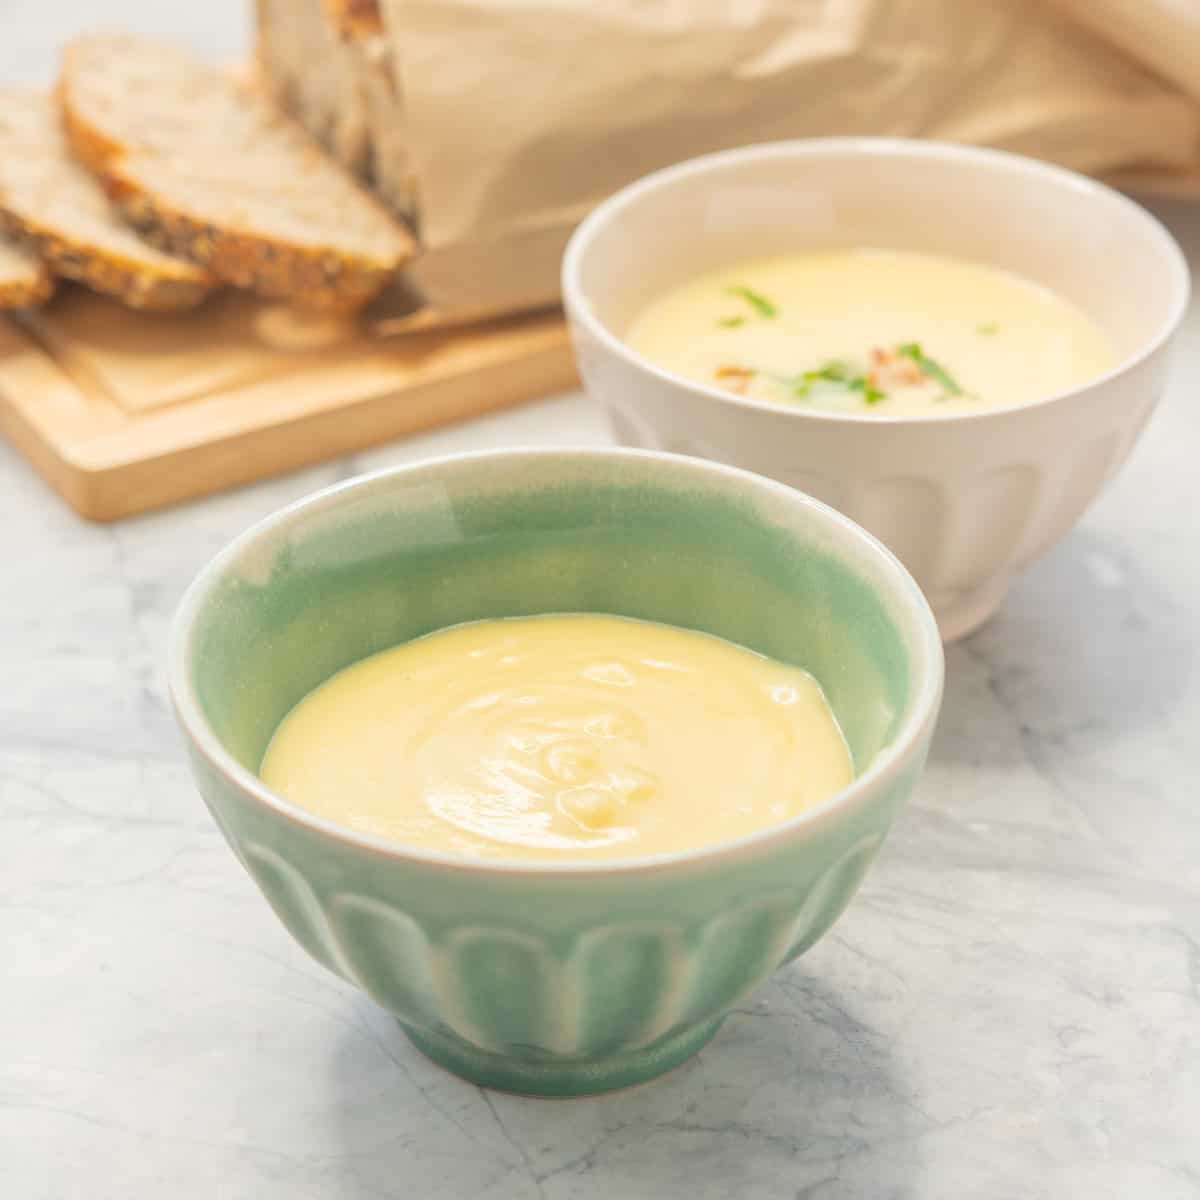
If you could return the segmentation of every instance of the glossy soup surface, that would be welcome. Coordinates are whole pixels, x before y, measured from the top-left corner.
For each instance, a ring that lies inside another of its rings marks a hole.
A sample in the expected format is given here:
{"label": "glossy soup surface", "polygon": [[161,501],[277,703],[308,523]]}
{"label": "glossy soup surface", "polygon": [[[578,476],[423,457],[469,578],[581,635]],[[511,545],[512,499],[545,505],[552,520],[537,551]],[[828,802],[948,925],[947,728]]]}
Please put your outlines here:
{"label": "glossy soup surface", "polygon": [[958,259],[860,247],[761,260],[700,276],[654,300],[635,320],[625,339],[637,353],[674,373],[736,394],[784,405],[883,416],[928,416],[1027,403],[1085,383],[1108,371],[1116,363],[1113,350],[1091,318],[1056,294],[1015,274]]}
{"label": "glossy soup surface", "polygon": [[608,616],[559,615],[480,622],[454,627],[374,655],[342,671],[305,697],[282,722],[264,756],[260,775],[269,786],[298,805],[357,830],[415,846],[465,855],[553,859],[644,856],[728,840],[787,819],[844,788],[854,774],[848,749],[820,687],[809,674],[714,637],[678,628]]}

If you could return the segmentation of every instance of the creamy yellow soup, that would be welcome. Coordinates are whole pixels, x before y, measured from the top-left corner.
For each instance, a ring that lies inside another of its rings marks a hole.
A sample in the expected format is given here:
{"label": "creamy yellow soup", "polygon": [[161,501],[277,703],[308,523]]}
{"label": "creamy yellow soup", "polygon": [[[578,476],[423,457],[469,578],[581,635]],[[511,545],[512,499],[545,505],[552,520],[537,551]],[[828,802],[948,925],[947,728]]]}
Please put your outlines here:
{"label": "creamy yellow soup", "polygon": [[851,758],[835,717],[812,675],[719,639],[679,628],[609,616],[555,615],[459,625],[374,655],[342,671],[304,698],[281,723],[264,757],[260,776],[271,788],[302,807],[359,831],[418,847],[467,855],[555,859],[642,856],[703,846],[785,821],[843,788],[852,778]]}
{"label": "creamy yellow soup", "polygon": [[883,416],[944,414],[1027,403],[1088,382],[1114,366],[1115,354],[1100,330],[1082,311],[1048,289],[1003,270],[951,258],[881,249],[857,248],[759,260],[698,277],[656,299],[636,318],[625,339],[634,350],[674,373],[741,395],[791,406]]}

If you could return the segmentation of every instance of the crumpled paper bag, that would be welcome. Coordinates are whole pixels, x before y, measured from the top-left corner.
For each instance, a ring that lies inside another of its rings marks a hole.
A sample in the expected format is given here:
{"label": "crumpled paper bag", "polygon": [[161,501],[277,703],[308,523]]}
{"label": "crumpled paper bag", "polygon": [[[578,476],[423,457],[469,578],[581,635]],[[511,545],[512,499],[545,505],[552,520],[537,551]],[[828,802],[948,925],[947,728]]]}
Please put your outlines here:
{"label": "crumpled paper bag", "polygon": [[939,138],[1003,147],[1095,174],[1138,170],[1183,177],[1200,164],[1200,5],[1171,0],[381,0],[404,112],[424,257],[412,269],[412,280],[435,304],[501,311],[556,301],[558,258],[573,227],[598,201],[649,170],[705,152],[761,141],[838,134],[874,134]]}

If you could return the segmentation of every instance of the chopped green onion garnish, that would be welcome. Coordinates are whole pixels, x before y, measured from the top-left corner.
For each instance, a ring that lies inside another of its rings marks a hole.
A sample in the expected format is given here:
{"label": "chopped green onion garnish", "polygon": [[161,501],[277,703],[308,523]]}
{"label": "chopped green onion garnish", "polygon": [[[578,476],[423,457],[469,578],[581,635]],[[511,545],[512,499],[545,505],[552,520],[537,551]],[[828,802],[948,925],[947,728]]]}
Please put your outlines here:
{"label": "chopped green onion garnish", "polygon": [[815,370],[805,373],[805,379],[822,380],[849,385],[853,376],[852,367],[848,364],[839,360],[831,360]]}
{"label": "chopped green onion garnish", "polygon": [[939,363],[925,355],[918,343],[907,343],[896,346],[896,353],[913,361],[924,375],[939,382],[950,396],[959,396],[964,394],[963,389],[950,373]]}
{"label": "chopped green onion garnish", "polygon": [[875,404],[885,399],[885,393],[871,385],[864,376],[857,376],[848,381],[847,386],[851,389],[862,393],[864,402],[868,404]]}
{"label": "chopped green onion garnish", "polygon": [[719,318],[717,322],[718,326],[726,328],[735,328],[744,324],[744,317],[738,316],[727,316]]}
{"label": "chopped green onion garnish", "polygon": [[741,298],[751,305],[760,316],[767,319],[774,319],[779,315],[776,307],[768,298],[748,287],[743,285],[734,285],[726,289],[728,294]]}
{"label": "chopped green onion garnish", "polygon": [[865,375],[856,373],[852,365],[840,360],[831,360],[817,368],[792,376],[770,374],[770,378],[783,387],[789,390],[795,398],[801,399],[810,396],[814,383],[829,383],[861,394],[865,403],[875,404],[885,399],[887,394],[869,383]]}
{"label": "chopped green onion garnish", "polygon": [[999,326],[997,322],[991,321],[978,324],[976,331],[982,335],[993,335],[999,332]]}

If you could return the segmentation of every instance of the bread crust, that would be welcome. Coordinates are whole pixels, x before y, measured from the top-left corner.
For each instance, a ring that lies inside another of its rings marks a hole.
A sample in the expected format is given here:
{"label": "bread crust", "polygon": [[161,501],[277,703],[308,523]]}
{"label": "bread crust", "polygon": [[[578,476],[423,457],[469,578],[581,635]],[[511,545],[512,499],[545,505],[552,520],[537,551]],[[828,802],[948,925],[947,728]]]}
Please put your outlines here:
{"label": "bread crust", "polygon": [[378,0],[322,0],[328,19],[340,36],[345,40],[371,36],[383,32],[384,26],[382,13]]}
{"label": "bread crust", "polygon": [[122,153],[120,145],[90,122],[77,115],[75,108],[68,100],[65,87],[65,65],[72,50],[69,46],[64,53],[64,76],[58,80],[55,90],[55,96],[59,106],[63,130],[73,155],[79,163],[99,178],[103,178],[107,165]]}
{"label": "bread crust", "polygon": [[132,308],[149,311],[183,311],[197,306],[213,292],[217,283],[211,274],[187,262],[180,262],[178,270],[153,266],[90,244],[66,232],[43,225],[26,214],[18,217],[9,212],[0,212],[0,227],[17,245],[27,248],[43,261],[55,275],[80,282],[95,290],[112,296]]}
{"label": "bread crust", "polygon": [[171,203],[137,180],[135,162],[121,161],[109,166],[106,182],[110,193],[128,221],[147,241],[168,253],[181,255],[205,264],[218,278],[266,297],[291,300],[309,307],[332,312],[351,312],[365,305],[391,281],[396,271],[393,265],[374,263],[329,250],[320,250],[217,224]]}
{"label": "bread crust", "polygon": [[37,306],[46,302],[54,292],[55,284],[53,275],[42,261],[15,244],[0,240],[0,310]]}

